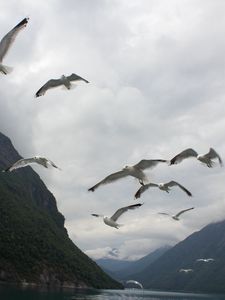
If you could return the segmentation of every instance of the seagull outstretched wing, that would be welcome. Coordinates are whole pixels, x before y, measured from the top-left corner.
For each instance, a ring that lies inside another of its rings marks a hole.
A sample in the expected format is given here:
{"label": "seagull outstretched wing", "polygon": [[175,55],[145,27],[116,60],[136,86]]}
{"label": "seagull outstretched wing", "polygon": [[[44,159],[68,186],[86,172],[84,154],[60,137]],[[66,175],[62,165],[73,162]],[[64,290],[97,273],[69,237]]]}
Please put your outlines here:
{"label": "seagull outstretched wing", "polygon": [[168,187],[177,186],[181,188],[188,196],[192,196],[191,192],[189,191],[183,186],[177,182],[175,181],[170,181],[170,182],[163,184]]}
{"label": "seagull outstretched wing", "polygon": [[190,157],[197,157],[198,155],[198,153],[194,150],[191,148],[189,148],[181,152],[174,157],[170,160],[170,165],[179,163],[183,160]]}
{"label": "seagull outstretched wing", "polygon": [[61,79],[51,79],[45,83],[36,93],[35,95],[36,97],[43,96],[45,94],[48,89],[55,88],[61,85],[62,85],[62,83]]}
{"label": "seagull outstretched wing", "polygon": [[18,169],[19,168],[24,167],[34,162],[33,158],[24,158],[26,159],[21,159],[17,161],[9,167],[2,171],[3,172],[10,172],[14,170],[14,169]]}
{"label": "seagull outstretched wing", "polygon": [[69,76],[67,76],[67,79],[70,81],[77,81],[81,80],[87,83],[88,83],[90,82],[85,79],[74,73],[73,73]]}
{"label": "seagull outstretched wing", "polygon": [[27,25],[29,18],[25,18],[19,23],[11,30],[4,36],[0,42],[0,61],[1,63],[3,59],[12,45],[16,37],[20,30],[24,28]]}
{"label": "seagull outstretched wing", "polygon": [[137,204],[124,207],[121,208],[116,211],[111,217],[111,218],[113,221],[117,221],[118,218],[124,213],[129,210],[135,209],[143,205],[143,203],[139,203]]}
{"label": "seagull outstretched wing", "polygon": [[146,159],[142,160],[138,163],[135,165],[133,166],[142,170],[144,170],[148,168],[152,168],[156,166],[160,163],[163,162],[167,162],[167,160],[159,159],[144,160]]}
{"label": "seagull outstretched wing", "polygon": [[158,184],[153,183],[149,183],[149,184],[142,185],[136,193],[135,196],[136,200],[138,198],[140,198],[141,194],[145,192],[148,188],[153,187],[158,187]]}
{"label": "seagull outstretched wing", "polygon": [[182,214],[190,210],[194,209],[194,207],[193,207],[186,209],[179,212],[174,216],[177,218]]}
{"label": "seagull outstretched wing", "polygon": [[129,172],[126,170],[122,170],[117,172],[116,172],[112,174],[111,174],[103,179],[103,180],[99,182],[95,185],[92,187],[87,190],[90,191],[94,192],[100,185],[110,183],[114,181],[118,180],[125,177],[129,175]]}

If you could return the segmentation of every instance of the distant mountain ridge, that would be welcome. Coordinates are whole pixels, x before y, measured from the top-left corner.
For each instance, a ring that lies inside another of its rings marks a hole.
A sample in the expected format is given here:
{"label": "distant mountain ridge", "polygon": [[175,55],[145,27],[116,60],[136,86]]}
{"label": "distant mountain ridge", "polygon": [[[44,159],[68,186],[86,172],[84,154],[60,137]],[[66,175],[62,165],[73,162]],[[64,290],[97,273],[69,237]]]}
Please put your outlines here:
{"label": "distant mountain ridge", "polygon": [[91,259],[75,246],[68,236],[67,231],[64,226],[64,216],[58,211],[55,198],[51,192],[49,192],[37,173],[35,173],[31,167],[22,168],[9,173],[2,173],[1,171],[22,157],[14,148],[10,140],[0,132],[0,244],[0,282],[32,283],[40,285],[68,286],[73,287],[114,288],[122,288],[121,284],[112,279],[99,268]]}
{"label": "distant mountain ridge", "polygon": [[[224,281],[225,275],[225,221],[221,221],[221,222],[210,224],[205,227],[201,230],[192,234],[169,250],[149,266],[148,266],[141,272],[135,274],[135,279],[141,282],[145,287],[150,289],[190,291],[217,293],[225,293],[225,285]],[[207,263],[203,262],[196,262],[200,258],[214,258],[215,260]],[[193,272],[188,273],[178,272],[181,269],[193,269]]]}
{"label": "distant mountain ridge", "polygon": [[96,260],[97,264],[101,267],[102,267],[104,271],[112,277],[117,280],[129,280],[135,273],[140,272],[147,266],[148,266],[156,260],[168,250],[172,247],[169,246],[164,246],[139,259],[135,261],[120,260],[114,259],[110,259],[104,258]]}

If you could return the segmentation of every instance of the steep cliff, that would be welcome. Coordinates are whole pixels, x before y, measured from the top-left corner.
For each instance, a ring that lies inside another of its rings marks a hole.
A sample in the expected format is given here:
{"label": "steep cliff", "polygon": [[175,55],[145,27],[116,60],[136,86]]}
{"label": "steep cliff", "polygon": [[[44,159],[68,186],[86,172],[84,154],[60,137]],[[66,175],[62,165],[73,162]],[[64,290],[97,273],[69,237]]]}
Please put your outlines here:
{"label": "steep cliff", "polygon": [[[22,282],[62,286],[106,288],[121,288],[120,284],[113,280],[100,269],[93,261],[74,245],[70,239],[64,226],[64,216],[58,211],[55,198],[31,167],[26,167],[14,171],[10,173],[4,173],[0,172],[0,281],[13,282]],[[8,138],[0,133],[0,171],[21,158]]]}

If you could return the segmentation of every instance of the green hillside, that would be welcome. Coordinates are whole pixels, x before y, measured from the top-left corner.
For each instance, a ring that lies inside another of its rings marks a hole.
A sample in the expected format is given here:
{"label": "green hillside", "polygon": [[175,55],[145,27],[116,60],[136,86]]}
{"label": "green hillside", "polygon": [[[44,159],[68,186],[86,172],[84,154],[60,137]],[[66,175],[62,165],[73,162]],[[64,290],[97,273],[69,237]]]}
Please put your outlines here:
{"label": "green hillside", "polygon": [[[75,246],[69,238],[66,230],[64,227],[64,217],[58,212],[55,198],[48,190],[37,174],[33,171],[31,167],[26,167],[14,171],[10,173],[4,173],[0,172],[0,281],[9,282],[24,282],[48,285],[103,288],[121,288],[120,284],[113,280],[100,269],[95,262],[94,262]],[[0,133],[0,170],[2,170],[20,158],[18,154],[7,137]]]}

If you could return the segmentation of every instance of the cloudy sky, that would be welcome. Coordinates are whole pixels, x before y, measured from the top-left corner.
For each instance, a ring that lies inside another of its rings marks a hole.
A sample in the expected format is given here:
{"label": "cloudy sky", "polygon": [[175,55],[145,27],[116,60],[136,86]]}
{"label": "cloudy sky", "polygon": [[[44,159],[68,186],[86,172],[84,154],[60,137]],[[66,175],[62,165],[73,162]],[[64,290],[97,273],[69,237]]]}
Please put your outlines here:
{"label": "cloudy sky", "polygon": [[[161,165],[147,173],[151,182],[165,182],[173,179],[181,183],[193,193],[193,199],[175,187],[169,195],[157,189],[148,190],[139,200],[145,204],[140,208],[127,213],[119,221],[125,225],[118,230],[105,225],[101,219],[93,218],[90,213],[98,213],[110,216],[120,207],[135,204],[134,194],[140,185],[133,177],[100,187],[93,194],[86,190],[109,174],[118,171],[125,165],[134,164],[142,159],[161,158],[170,159],[182,150],[191,147],[200,153],[205,153],[213,146],[225,160],[225,145],[224,133],[225,123],[225,4],[223,0],[88,0],[46,1],[12,0],[0,2],[0,35],[4,36],[7,32],[25,17],[30,17],[28,26],[19,34],[4,63],[15,68],[9,76],[1,76],[0,94],[0,131],[10,137],[15,147],[23,157],[39,155],[48,157],[61,167],[62,171],[44,169],[38,166],[34,167],[57,199],[58,208],[66,218],[65,225],[71,238],[75,244],[93,258],[114,257],[125,259],[137,259],[161,246],[173,245],[207,224],[225,218],[225,202],[224,167],[207,168],[194,159],[189,159],[176,166]],[[48,91],[44,97],[34,98],[35,93],[49,78],[59,78],[62,74],[69,75],[73,72],[89,80],[90,84],[81,83],[69,92],[60,88]],[[183,216],[179,223],[156,212],[175,213],[180,210],[192,206],[196,209]]]}

